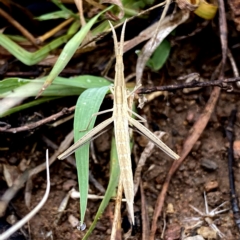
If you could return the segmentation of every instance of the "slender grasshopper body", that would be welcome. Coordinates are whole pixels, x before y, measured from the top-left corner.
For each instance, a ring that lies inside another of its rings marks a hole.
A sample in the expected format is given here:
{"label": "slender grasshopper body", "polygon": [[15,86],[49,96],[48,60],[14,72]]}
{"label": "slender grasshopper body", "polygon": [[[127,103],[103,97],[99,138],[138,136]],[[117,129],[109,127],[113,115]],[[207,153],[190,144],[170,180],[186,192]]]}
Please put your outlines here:
{"label": "slender grasshopper body", "polygon": [[131,113],[132,114],[143,120],[143,118],[135,113],[129,108],[128,103],[128,99],[132,93],[128,94],[128,90],[126,89],[124,77],[124,68],[122,56],[123,56],[124,35],[125,33],[126,22],[125,20],[122,31],[120,43],[118,43],[116,34],[114,29],[111,23],[109,22],[112,29],[116,56],[115,75],[114,86],[109,88],[114,96],[113,113],[112,117],[106,120],[98,125],[88,132],[68,149],[65,152],[58,156],[59,159],[63,159],[73,153],[76,149],[80,147],[105,128],[113,122],[114,122],[114,128],[116,143],[119,164],[123,187],[129,210],[130,215],[134,225],[134,210],[133,206],[134,198],[134,194],[133,177],[131,163],[131,156],[129,130],[129,124],[130,124],[138,129],[138,131],[148,138],[163,151],[168,155],[174,159],[178,159],[180,157],[160,140],[149,130],[138,121],[131,117]]}
{"label": "slender grasshopper body", "polygon": [[128,98],[127,90],[125,84],[124,74],[123,55],[123,49],[126,21],[123,26],[122,34],[121,35],[120,44],[118,44],[116,34],[114,28],[110,23],[112,29],[114,41],[115,52],[116,58],[114,86],[114,103],[113,110],[114,128],[116,143],[117,152],[120,169],[120,171],[123,187],[129,210],[133,222],[134,224],[134,212],[133,207],[134,193],[133,176],[131,162],[131,156],[128,120],[129,115],[129,111],[127,98]]}

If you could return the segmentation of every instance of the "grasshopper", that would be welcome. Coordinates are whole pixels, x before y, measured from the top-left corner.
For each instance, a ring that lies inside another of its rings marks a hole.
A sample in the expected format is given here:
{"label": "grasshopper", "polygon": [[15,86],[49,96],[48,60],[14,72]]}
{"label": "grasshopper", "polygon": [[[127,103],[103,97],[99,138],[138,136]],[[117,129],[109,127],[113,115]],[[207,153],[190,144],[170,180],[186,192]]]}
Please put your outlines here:
{"label": "grasshopper", "polygon": [[180,157],[160,140],[148,129],[138,121],[132,118],[132,114],[139,118],[142,121],[147,121],[135,113],[129,108],[128,99],[134,92],[129,93],[128,89],[126,89],[124,77],[123,52],[124,40],[126,22],[125,20],[123,27],[120,40],[118,44],[116,33],[111,23],[109,21],[113,35],[115,52],[116,58],[114,86],[109,87],[113,95],[113,108],[96,114],[97,115],[111,111],[114,112],[112,116],[92,129],[88,132],[68,149],[65,152],[58,156],[59,159],[63,159],[67,157],[88,141],[113,122],[114,122],[114,130],[116,141],[116,145],[123,187],[129,211],[133,225],[134,223],[134,211],[133,207],[134,197],[134,193],[133,176],[131,164],[131,152],[129,142],[130,142],[129,129],[129,125],[134,126],[142,134],[147,137],[164,152],[172,158],[177,159]]}

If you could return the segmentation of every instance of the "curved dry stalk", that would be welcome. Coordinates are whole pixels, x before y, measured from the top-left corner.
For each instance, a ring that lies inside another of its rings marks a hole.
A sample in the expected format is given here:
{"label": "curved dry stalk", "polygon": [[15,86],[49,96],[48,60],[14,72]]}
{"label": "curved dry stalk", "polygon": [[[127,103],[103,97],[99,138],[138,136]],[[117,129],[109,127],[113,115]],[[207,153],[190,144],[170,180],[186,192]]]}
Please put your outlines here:
{"label": "curved dry stalk", "polygon": [[36,207],[22,219],[10,228],[0,235],[0,240],[4,240],[7,239],[14,233],[29,221],[43,206],[45,203],[48,197],[50,190],[50,177],[49,168],[49,164],[48,149],[46,152],[46,163],[47,181],[47,187],[44,195],[42,199]]}

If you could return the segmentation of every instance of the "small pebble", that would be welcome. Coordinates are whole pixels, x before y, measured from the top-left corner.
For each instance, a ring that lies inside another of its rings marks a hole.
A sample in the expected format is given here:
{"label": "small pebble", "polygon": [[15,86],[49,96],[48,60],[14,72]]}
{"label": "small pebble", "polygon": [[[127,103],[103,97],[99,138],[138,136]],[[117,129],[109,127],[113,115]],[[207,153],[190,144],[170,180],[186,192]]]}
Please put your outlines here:
{"label": "small pebble", "polygon": [[194,170],[196,167],[196,162],[192,161],[189,161],[188,164],[188,169],[190,170]]}
{"label": "small pebble", "polygon": [[207,195],[208,203],[210,207],[214,208],[218,206],[223,203],[222,197],[222,193],[218,191],[214,192],[209,192]]}
{"label": "small pebble", "polygon": [[207,182],[204,186],[206,192],[210,192],[212,190],[217,189],[219,185],[217,181],[209,181],[211,182]]}
{"label": "small pebble", "polygon": [[9,163],[13,165],[17,163],[18,159],[17,158],[13,156],[14,157],[10,157],[8,161]]}
{"label": "small pebble", "polygon": [[183,102],[182,98],[175,98],[174,100],[174,104],[182,104]]}
{"label": "small pebble", "polygon": [[208,170],[214,171],[215,170],[218,168],[218,165],[213,161],[209,159],[202,159],[201,164],[202,167]]}
{"label": "small pebble", "polygon": [[169,214],[173,214],[175,212],[174,209],[172,202],[171,204],[170,202],[167,206],[167,208],[166,213]]}
{"label": "small pebble", "polygon": [[181,105],[177,105],[179,106],[175,107],[175,111],[178,112],[182,112],[184,109],[185,108]]}
{"label": "small pebble", "polygon": [[217,239],[217,235],[216,230],[215,232],[212,228],[203,226],[201,227],[197,230],[197,233],[206,239]]}
{"label": "small pebble", "polygon": [[24,172],[28,167],[29,169],[28,162],[26,159],[22,159],[18,166],[19,170],[22,172]]}
{"label": "small pebble", "polygon": [[77,227],[79,223],[79,221],[74,215],[70,214],[68,217],[68,221],[71,225],[73,228]]}
{"label": "small pebble", "polygon": [[199,186],[203,184],[205,181],[203,177],[195,177],[194,180],[195,185]]}
{"label": "small pebble", "polygon": [[186,118],[186,121],[189,123],[194,123],[195,119],[195,112],[191,111],[188,111]]}
{"label": "small pebble", "polygon": [[240,158],[240,140],[236,140],[235,142],[234,140],[233,147],[234,153],[234,157],[238,159]]}

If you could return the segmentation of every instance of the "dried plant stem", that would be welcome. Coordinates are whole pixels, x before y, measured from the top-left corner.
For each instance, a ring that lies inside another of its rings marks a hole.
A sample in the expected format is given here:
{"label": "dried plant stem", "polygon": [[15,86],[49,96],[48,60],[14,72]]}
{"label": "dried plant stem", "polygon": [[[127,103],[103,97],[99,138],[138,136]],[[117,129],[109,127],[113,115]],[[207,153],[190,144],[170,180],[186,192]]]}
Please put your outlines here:
{"label": "dried plant stem", "polygon": [[47,181],[47,187],[44,195],[42,199],[36,207],[22,219],[19,221],[17,223],[0,235],[0,240],[4,240],[7,239],[14,233],[29,221],[43,206],[45,203],[48,197],[50,190],[50,177],[49,168],[49,164],[48,149],[46,152],[46,163]]}

